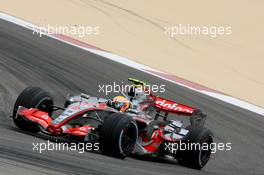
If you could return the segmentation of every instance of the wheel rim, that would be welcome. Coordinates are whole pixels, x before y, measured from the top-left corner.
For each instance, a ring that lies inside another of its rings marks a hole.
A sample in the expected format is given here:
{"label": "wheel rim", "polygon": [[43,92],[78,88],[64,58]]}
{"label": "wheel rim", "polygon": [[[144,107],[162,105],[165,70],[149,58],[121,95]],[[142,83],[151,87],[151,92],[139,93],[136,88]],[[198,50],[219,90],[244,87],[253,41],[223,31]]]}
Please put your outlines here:
{"label": "wheel rim", "polygon": [[120,136],[120,145],[121,153],[122,151],[123,155],[125,155],[129,154],[132,150],[134,146],[137,139],[137,128],[135,124],[134,123],[130,123],[126,128],[122,130],[122,132]]}
{"label": "wheel rim", "polygon": [[206,138],[203,142],[204,143],[206,143],[208,145],[209,149],[205,150],[201,150],[199,154],[200,164],[202,167],[207,163],[210,158],[211,152],[211,145],[213,141],[213,138],[210,134],[210,136]]}
{"label": "wheel rim", "polygon": [[49,113],[50,116],[52,111],[52,105],[51,107],[52,103],[52,100],[49,98],[45,98],[39,102],[36,106],[36,108],[40,110],[40,111],[44,111]]}

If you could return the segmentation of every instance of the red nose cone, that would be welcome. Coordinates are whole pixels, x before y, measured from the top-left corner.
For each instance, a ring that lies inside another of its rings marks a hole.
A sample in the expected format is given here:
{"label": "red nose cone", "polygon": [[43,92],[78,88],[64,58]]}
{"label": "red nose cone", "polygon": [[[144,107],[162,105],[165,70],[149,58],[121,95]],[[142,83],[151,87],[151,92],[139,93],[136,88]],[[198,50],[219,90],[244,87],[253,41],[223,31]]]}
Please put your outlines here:
{"label": "red nose cone", "polygon": [[50,125],[47,127],[48,132],[52,133],[50,134],[59,135],[63,133],[61,132],[63,132],[61,128],[54,128],[54,126]]}

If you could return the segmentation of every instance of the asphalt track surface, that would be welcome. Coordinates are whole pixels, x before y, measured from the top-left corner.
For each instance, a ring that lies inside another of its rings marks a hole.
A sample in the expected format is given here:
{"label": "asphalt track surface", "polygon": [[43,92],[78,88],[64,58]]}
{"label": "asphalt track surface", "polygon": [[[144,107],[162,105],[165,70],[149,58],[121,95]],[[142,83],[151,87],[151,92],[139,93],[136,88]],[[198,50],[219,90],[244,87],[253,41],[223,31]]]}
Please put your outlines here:
{"label": "asphalt track surface", "polygon": [[[123,65],[90,53],[47,37],[40,37],[32,35],[31,31],[0,19],[0,174],[117,174],[174,174],[211,174],[215,175],[220,174],[263,174],[264,170],[264,166],[263,162],[264,156],[264,118],[258,115],[212,98],[195,92]],[[176,161],[160,160],[148,160],[136,158],[128,158],[124,160],[120,160],[95,153],[87,152],[80,154],[75,151],[56,151],[45,152],[41,154],[33,150],[32,142],[45,142],[47,138],[43,136],[36,135],[24,132],[16,128],[8,116],[10,116],[13,104],[19,92],[29,85],[42,87],[52,93],[57,104],[62,104],[65,97],[68,92],[74,93],[85,92],[93,95],[105,97],[105,94],[98,92],[98,85],[107,84],[112,84],[113,81],[120,82],[124,81],[129,77],[135,77],[151,83],[166,85],[166,93],[162,95],[168,98],[203,109],[208,115],[206,126],[214,132],[216,142],[232,142],[232,150],[227,152],[223,151],[215,153],[212,158],[205,168],[200,171],[187,168],[178,165]]]}

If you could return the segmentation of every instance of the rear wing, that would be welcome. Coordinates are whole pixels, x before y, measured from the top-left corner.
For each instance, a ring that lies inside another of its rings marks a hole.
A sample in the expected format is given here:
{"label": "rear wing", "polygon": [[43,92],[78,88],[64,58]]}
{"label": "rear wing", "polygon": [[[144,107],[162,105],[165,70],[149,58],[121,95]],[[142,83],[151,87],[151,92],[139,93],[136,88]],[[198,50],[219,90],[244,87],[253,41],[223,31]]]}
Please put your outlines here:
{"label": "rear wing", "polygon": [[197,109],[181,104],[177,103],[173,101],[165,99],[160,97],[156,97],[155,100],[155,107],[159,110],[157,111],[162,111],[166,113],[171,113],[187,115],[189,116],[193,114],[193,112]]}

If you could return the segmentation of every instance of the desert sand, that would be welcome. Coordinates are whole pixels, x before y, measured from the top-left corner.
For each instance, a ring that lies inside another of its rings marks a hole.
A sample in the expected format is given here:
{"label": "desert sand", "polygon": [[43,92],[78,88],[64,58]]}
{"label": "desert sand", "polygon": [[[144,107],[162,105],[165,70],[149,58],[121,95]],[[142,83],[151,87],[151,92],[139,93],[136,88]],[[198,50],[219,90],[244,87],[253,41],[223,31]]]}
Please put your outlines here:
{"label": "desert sand", "polygon": [[[157,0],[125,0],[36,0],[1,0],[0,11],[7,13],[41,26],[53,25],[70,26],[99,26],[99,35],[88,35],[81,37],[69,34],[76,39],[81,40],[101,48],[150,66],[176,75],[186,79],[206,86],[263,107],[264,107],[264,68],[264,37],[263,33],[264,29],[264,1],[256,0],[221,0],[216,1],[208,0],[201,1]],[[169,36],[164,28],[181,25],[196,26],[217,26],[230,27],[231,33],[214,37],[202,34]]]}

